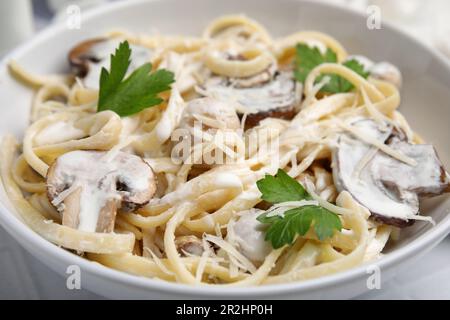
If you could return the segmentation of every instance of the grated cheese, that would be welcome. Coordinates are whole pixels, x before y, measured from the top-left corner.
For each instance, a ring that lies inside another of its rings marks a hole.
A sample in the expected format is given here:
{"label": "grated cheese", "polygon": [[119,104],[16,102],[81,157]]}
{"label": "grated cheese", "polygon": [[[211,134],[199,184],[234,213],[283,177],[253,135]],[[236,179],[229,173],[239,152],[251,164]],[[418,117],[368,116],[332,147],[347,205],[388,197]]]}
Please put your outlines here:
{"label": "grated cheese", "polygon": [[202,278],[207,262],[209,257],[212,253],[212,251],[209,245],[203,236],[202,240],[203,252],[199,261],[195,276],[198,283],[201,283]]}
{"label": "grated cheese", "polygon": [[256,268],[250,260],[248,259],[243,255],[235,248],[230,244],[224,240],[218,237],[212,235],[206,234],[205,233],[204,237],[207,241],[211,242],[218,246],[225,251],[228,255],[230,259],[230,260],[234,258],[239,265],[240,265],[242,269],[246,270],[252,273],[256,272]]}
{"label": "grated cheese", "polygon": [[213,128],[225,130],[226,129],[226,125],[223,121],[209,117],[196,113],[195,113],[191,115],[203,124]]}
{"label": "grated cheese", "polygon": [[153,252],[150,248],[146,247],[144,247],[144,251],[148,252],[152,257],[152,259],[155,263],[158,268],[164,273],[170,276],[174,276],[174,273],[167,268],[164,264]]}
{"label": "grated cheese", "polygon": [[361,91],[364,102],[364,104],[370,116],[374,119],[380,124],[384,125],[387,123],[391,124],[394,122],[388,118],[381,113],[374,105],[368,96],[364,88],[362,87],[361,86]]}
{"label": "grated cheese", "polygon": [[353,127],[341,121],[337,121],[340,127],[352,133],[356,137],[361,140],[376,147],[385,153],[394,158],[400,161],[412,166],[416,166],[417,162],[413,159],[404,155],[403,154],[388,146],[374,138],[363,134],[360,130]]}
{"label": "grated cheese", "polygon": [[295,208],[311,205],[314,206],[318,206],[319,204],[317,200],[302,200],[300,201],[290,201],[279,203],[271,207],[267,212],[267,217],[271,217],[276,216],[284,217],[284,213],[289,210]]}
{"label": "grated cheese", "polygon": [[50,202],[56,207],[63,203],[66,198],[77,189],[82,186],[81,184],[76,182],[77,183],[74,183],[67,189],[63,191],[56,197]]}
{"label": "grated cheese", "polygon": [[305,182],[305,186],[308,192],[314,200],[316,200],[319,204],[319,205],[332,212],[339,215],[346,215],[353,214],[351,210],[347,209],[334,205],[323,199],[314,191],[314,186],[312,182],[308,179],[306,179]]}

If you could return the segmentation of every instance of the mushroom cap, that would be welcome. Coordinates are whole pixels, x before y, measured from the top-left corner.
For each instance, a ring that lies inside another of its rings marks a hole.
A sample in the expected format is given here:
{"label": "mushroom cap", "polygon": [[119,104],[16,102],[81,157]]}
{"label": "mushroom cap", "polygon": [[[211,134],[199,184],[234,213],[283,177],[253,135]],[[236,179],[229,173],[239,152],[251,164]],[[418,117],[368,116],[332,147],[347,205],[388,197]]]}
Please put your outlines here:
{"label": "mushroom cap", "polygon": [[98,63],[99,59],[94,49],[95,45],[107,41],[107,38],[94,38],[82,42],[78,44],[69,51],[68,57],[72,71],[75,75],[83,78],[88,74],[89,70],[89,62]]}
{"label": "mushroom cap", "polygon": [[410,166],[384,154],[380,154],[374,163],[373,168],[374,175],[388,188],[392,188],[399,193],[402,191],[412,192],[421,197],[439,195],[446,191],[449,185],[449,178],[433,146],[428,144],[411,144],[407,142],[395,139],[388,144],[403,154],[413,159],[417,162],[417,166]]}
{"label": "mushroom cap", "polygon": [[[73,73],[77,76],[81,78],[86,87],[94,89],[98,89],[99,81],[102,68],[110,69],[110,55],[114,53],[121,41],[117,39],[99,38],[95,38],[84,41],[78,44],[69,52],[68,57]],[[150,62],[152,55],[152,50],[143,46],[133,45],[129,45],[132,50],[130,61],[130,65],[128,69],[128,75],[146,62]]]}
{"label": "mushroom cap", "polygon": [[417,162],[416,167],[406,164],[384,153],[379,151],[361,168],[362,163],[371,150],[371,146],[351,135],[347,134],[341,135],[338,140],[338,146],[333,154],[333,175],[336,187],[339,191],[346,190],[351,193],[354,198],[371,212],[372,218],[383,223],[403,227],[410,225],[415,221],[410,219],[419,213],[419,196],[440,194],[448,188],[449,182],[448,176],[434,149],[431,145],[415,145],[399,139],[400,135],[389,126],[381,126],[371,119],[359,119],[351,124],[365,134],[387,144],[392,148]]}
{"label": "mushroom cap", "polygon": [[155,177],[151,167],[140,157],[122,152],[111,154],[107,152],[93,151],[81,151],[77,150],[62,155],[50,166],[47,176],[47,191],[49,199],[63,214],[63,222],[68,221],[65,225],[87,231],[108,232],[113,231],[116,209],[121,207],[125,210],[133,210],[147,203],[152,197],[156,190]]}
{"label": "mushroom cap", "polygon": [[239,115],[246,115],[246,129],[256,126],[262,120],[268,117],[274,117],[289,120],[295,116],[296,112],[296,105],[298,101],[297,92],[297,84],[293,77],[293,73],[276,71],[276,66],[272,64],[269,68],[254,76],[247,78],[236,78],[214,77],[208,80],[204,85],[205,90],[209,96],[216,97],[225,101],[236,101],[236,110]]}
{"label": "mushroom cap", "polygon": [[253,76],[248,77],[236,78],[228,78],[229,84],[231,86],[234,88],[248,88],[257,87],[268,83],[273,79],[277,72],[277,67],[276,63],[272,63],[270,66],[261,72]]}

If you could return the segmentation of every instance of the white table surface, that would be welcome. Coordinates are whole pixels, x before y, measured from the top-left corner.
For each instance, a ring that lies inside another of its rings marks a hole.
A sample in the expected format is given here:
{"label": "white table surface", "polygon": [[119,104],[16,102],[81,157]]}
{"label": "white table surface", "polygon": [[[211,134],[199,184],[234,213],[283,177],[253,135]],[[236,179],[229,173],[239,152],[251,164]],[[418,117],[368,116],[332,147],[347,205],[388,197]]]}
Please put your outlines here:
{"label": "white table surface", "polygon": [[[65,279],[55,273],[29,254],[12,238],[0,227],[0,299],[103,299],[87,290],[67,290]],[[447,237],[444,241],[409,269],[399,274],[391,281],[383,285],[380,290],[373,290],[358,297],[358,299],[450,299],[450,237]],[[38,0],[35,4],[35,9],[39,14],[35,17],[38,30],[48,24],[49,14],[40,5],[44,0]],[[415,23],[414,33],[427,42],[431,38],[426,35],[427,28],[421,28],[420,23]],[[407,31],[413,31],[410,25]]]}

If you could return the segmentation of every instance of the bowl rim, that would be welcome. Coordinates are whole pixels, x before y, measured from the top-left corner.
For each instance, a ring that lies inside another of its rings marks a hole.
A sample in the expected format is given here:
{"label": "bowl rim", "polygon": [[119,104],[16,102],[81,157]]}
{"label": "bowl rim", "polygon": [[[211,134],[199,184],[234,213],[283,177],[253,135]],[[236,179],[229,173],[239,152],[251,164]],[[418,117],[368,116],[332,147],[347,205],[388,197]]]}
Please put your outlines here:
{"label": "bowl rim", "polygon": [[[35,232],[0,201],[0,223],[8,233],[16,239],[21,239],[25,242],[29,242],[41,252],[49,255],[57,260],[63,261],[65,265],[78,265],[82,271],[96,277],[123,285],[131,285],[136,288],[144,289],[148,292],[155,291],[177,295],[207,296],[213,298],[223,297],[228,298],[248,296],[254,298],[271,296],[275,293],[287,294],[322,289],[326,287],[344,284],[348,281],[367,275],[367,265],[376,265],[381,269],[387,269],[402,261],[415,256],[418,252],[422,252],[445,237],[450,231],[450,215],[446,216],[443,220],[412,241],[406,244],[401,248],[393,251],[376,261],[371,262],[340,272],[314,279],[290,283],[245,287],[197,286],[171,282],[139,276],[110,268],[78,256],[48,241]],[[60,21],[43,30],[29,40],[8,53],[0,62],[0,74],[8,74],[7,62],[15,57],[19,57],[26,53],[37,44],[46,41],[54,35],[64,32],[64,23]],[[116,2],[84,11],[82,21],[88,20],[126,7],[137,7],[146,3],[159,2],[163,0],[129,0],[131,1]],[[400,37],[404,37],[423,49],[441,64],[450,72],[450,62],[438,51],[395,26],[383,21],[383,27]],[[325,10],[332,9],[350,15],[362,17],[362,13],[350,8],[345,8],[332,3],[316,2],[312,0],[289,0],[292,1],[321,7]],[[18,241],[23,246],[22,242]]]}

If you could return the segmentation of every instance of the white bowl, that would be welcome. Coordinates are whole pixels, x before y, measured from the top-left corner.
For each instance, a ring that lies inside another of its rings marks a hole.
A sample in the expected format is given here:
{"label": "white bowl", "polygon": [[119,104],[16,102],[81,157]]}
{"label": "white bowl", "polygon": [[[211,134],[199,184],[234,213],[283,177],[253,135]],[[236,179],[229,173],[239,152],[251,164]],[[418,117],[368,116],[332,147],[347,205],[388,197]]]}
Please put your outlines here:
{"label": "white bowl", "polygon": [[[69,48],[79,41],[119,27],[138,32],[151,32],[155,28],[165,34],[177,34],[198,35],[210,20],[218,16],[231,13],[245,13],[265,25],[274,36],[287,35],[299,30],[312,29],[326,32],[340,40],[349,52],[367,55],[377,61],[388,60],[399,66],[404,76],[402,111],[414,128],[426,139],[435,145],[447,167],[450,163],[449,125],[450,113],[450,67],[442,57],[416,40],[391,27],[384,24],[381,30],[367,30],[365,17],[354,12],[324,4],[291,0],[231,0],[223,1],[193,0],[166,0],[162,1],[125,1],[102,7],[82,14],[83,22],[80,30],[69,30],[64,23],[51,27],[10,54],[0,66],[0,95],[2,102],[0,113],[0,134],[11,133],[22,136],[27,124],[32,92],[12,79],[7,70],[6,61],[13,58],[30,71],[45,74],[68,69],[66,57]],[[57,273],[64,275],[69,264],[81,266],[81,287],[106,297],[117,298],[183,298],[350,298],[367,290],[366,281],[371,274],[366,265],[330,276],[308,281],[260,287],[240,288],[194,287],[138,277],[110,269],[81,258],[46,241],[21,222],[2,188],[0,195],[0,223],[25,248]],[[449,197],[443,196],[424,203],[422,211],[436,219],[436,226],[419,222],[404,232],[399,242],[389,247],[386,255],[376,263],[381,269],[381,280],[386,281],[420,257],[445,237],[450,230]]]}

